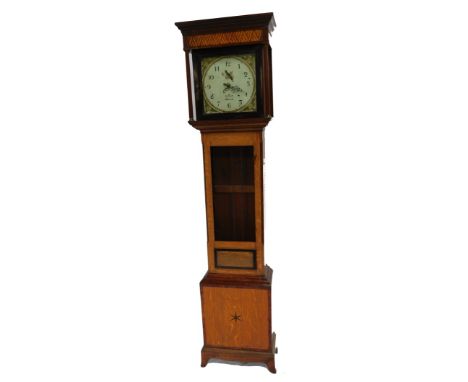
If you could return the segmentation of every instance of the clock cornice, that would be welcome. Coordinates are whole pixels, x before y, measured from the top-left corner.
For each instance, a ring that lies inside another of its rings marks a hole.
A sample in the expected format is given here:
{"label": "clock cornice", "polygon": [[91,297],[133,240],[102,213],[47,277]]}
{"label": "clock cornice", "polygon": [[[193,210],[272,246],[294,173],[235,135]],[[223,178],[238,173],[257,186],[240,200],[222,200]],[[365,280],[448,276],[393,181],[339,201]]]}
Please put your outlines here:
{"label": "clock cornice", "polygon": [[257,29],[265,29],[268,33],[272,33],[276,25],[273,13],[269,12],[269,13],[252,14],[230,17],[225,17],[210,19],[205,19],[181,22],[176,22],[175,24],[184,36],[200,34],[207,34],[240,30]]}
{"label": "clock cornice", "polygon": [[181,22],[175,23],[183,35],[183,47],[186,52],[195,49],[218,47],[237,46],[249,44],[269,44],[269,36],[273,31],[276,25],[273,13],[252,14],[239,16]]}

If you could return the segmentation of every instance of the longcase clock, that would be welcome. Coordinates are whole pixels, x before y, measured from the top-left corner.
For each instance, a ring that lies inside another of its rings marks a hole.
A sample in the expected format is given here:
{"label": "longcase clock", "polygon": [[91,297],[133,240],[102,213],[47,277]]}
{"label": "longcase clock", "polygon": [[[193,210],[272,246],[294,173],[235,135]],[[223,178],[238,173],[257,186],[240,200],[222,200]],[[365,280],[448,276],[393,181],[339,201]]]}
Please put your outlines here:
{"label": "longcase clock", "polygon": [[252,362],[265,364],[270,372],[275,373],[275,335],[272,331],[271,304],[272,269],[265,264],[264,257],[263,180],[264,130],[273,116],[272,70],[269,36],[275,27],[273,13],[259,14],[182,22],[175,23],[182,33],[186,64],[189,114],[189,123],[202,134],[207,230],[208,270],[200,283],[204,341],[200,366],[205,367],[211,358],[246,363]]}

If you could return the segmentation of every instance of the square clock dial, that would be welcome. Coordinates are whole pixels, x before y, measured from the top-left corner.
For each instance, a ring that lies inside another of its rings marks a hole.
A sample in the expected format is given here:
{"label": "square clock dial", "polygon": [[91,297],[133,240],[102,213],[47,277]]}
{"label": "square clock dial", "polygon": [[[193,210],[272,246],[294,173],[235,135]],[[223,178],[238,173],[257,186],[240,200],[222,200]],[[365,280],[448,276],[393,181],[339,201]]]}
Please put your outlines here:
{"label": "square clock dial", "polygon": [[255,58],[255,54],[246,54],[244,55],[229,55],[218,57],[206,57],[201,60],[202,76],[203,102],[203,109],[206,114],[241,112],[256,112],[256,89]]}
{"label": "square clock dial", "polygon": [[260,47],[256,46],[215,49],[202,49],[192,51],[193,67],[193,80],[195,95],[196,119],[220,119],[253,117],[261,115],[263,102],[261,95],[261,63],[262,59]]}

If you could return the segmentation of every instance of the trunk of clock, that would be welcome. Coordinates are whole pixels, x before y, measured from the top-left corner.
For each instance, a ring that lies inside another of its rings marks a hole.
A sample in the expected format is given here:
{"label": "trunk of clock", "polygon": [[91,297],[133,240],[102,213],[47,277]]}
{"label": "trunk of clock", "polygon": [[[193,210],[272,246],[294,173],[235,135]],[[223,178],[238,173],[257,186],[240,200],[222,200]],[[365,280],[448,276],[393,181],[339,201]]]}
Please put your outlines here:
{"label": "trunk of clock", "polygon": [[202,366],[205,366],[209,359],[213,358],[244,363],[253,362],[266,364],[271,372],[275,373],[274,356],[276,350],[275,343],[275,336],[271,329],[271,293],[272,269],[266,266],[264,276],[231,275],[207,273],[200,283],[202,306],[204,341],[204,346],[202,350]]}
{"label": "trunk of clock", "polygon": [[208,246],[208,272],[213,273],[248,275],[255,275],[260,277],[265,274],[263,252],[263,130],[257,131],[244,131],[234,132],[230,131],[202,133],[204,164]]}

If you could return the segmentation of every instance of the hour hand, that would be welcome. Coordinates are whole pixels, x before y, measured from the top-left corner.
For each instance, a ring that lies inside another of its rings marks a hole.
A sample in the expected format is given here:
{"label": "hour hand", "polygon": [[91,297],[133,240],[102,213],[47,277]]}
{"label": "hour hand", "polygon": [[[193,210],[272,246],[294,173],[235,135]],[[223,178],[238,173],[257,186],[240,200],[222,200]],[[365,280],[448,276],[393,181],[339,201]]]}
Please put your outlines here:
{"label": "hour hand", "polygon": [[232,72],[227,72],[229,71],[225,70],[225,75],[226,79],[229,79],[233,81],[233,76]]}

